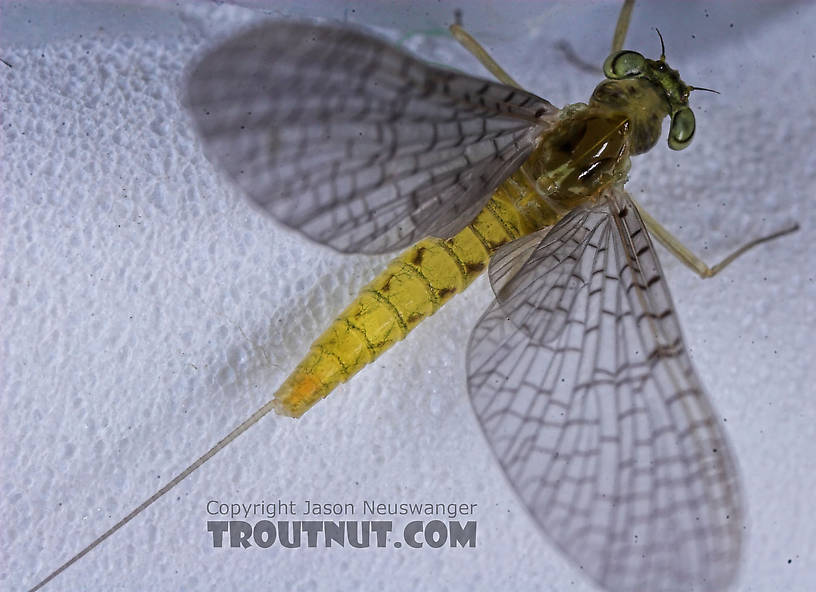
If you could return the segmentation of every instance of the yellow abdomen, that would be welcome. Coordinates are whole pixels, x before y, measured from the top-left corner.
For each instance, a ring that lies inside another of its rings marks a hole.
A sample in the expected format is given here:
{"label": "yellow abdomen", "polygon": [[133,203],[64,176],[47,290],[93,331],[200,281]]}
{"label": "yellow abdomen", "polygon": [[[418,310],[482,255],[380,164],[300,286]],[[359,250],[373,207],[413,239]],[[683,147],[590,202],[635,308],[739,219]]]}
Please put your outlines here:
{"label": "yellow abdomen", "polygon": [[518,172],[501,185],[486,206],[469,226],[450,239],[426,238],[395,258],[381,274],[365,287],[357,298],[312,345],[309,352],[275,394],[275,409],[281,414],[298,417],[395,343],[403,338],[421,321],[433,314],[454,295],[468,286],[485,269],[492,253],[503,244],[555,222],[557,214],[542,207],[537,200],[530,199],[532,190],[522,175]]}
{"label": "yellow abdomen", "polygon": [[624,114],[598,106],[593,108],[578,105],[568,107],[569,117],[562,118],[520,169],[503,183],[471,224],[451,239],[427,238],[394,259],[383,273],[367,286],[357,298],[312,345],[308,354],[276,392],[274,402],[277,413],[298,417],[396,342],[404,338],[418,323],[434,313],[455,294],[467,287],[487,266],[490,257],[497,248],[510,241],[557,222],[564,212],[597,195],[608,185],[621,181],[628,169],[628,120]]}

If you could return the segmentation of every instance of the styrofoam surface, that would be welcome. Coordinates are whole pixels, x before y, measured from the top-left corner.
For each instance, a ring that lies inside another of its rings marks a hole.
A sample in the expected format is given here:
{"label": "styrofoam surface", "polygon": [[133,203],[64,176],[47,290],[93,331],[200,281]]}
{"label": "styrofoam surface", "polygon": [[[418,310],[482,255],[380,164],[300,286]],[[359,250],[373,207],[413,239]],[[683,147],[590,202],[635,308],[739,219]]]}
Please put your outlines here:
{"label": "styrofoam surface", "polygon": [[[381,267],[386,258],[345,257],[307,242],[254,211],[206,159],[178,100],[185,64],[218,37],[268,15],[306,14],[386,27],[424,57],[482,74],[479,66],[441,32],[455,4],[433,2],[368,9],[364,3],[282,4],[268,12],[211,3],[146,6],[3,4],[0,56],[14,67],[0,66],[2,141],[0,204],[0,413],[3,533],[0,589],[28,589],[119,519],[264,403],[322,329]],[[299,421],[269,415],[204,467],[49,585],[47,590],[471,590],[592,590],[592,586],[541,537],[496,467],[472,415],[465,390],[464,349],[469,333],[491,296],[482,280]],[[629,46],[651,55],[659,48],[652,26],[662,29],[670,62],[692,84],[715,87],[722,95],[695,94],[698,136],[685,152],[672,153],[663,144],[634,162],[630,189],[654,214],[711,263],[750,237],[798,219],[802,231],[753,251],[717,279],[702,281],[661,252],[694,362],[726,426],[739,460],[750,517],[740,591],[813,590],[815,585],[816,522],[811,495],[816,488],[816,326],[816,205],[816,105],[816,5],[740,3],[646,3],[636,9]],[[476,549],[316,548],[214,549],[206,529],[208,500],[249,503],[280,500],[332,502],[429,502],[477,504],[478,542]],[[463,10],[466,23],[524,85],[558,104],[586,99],[598,77],[566,61],[555,42],[568,39],[581,57],[598,64],[606,55],[617,3],[543,5],[487,2]]]}

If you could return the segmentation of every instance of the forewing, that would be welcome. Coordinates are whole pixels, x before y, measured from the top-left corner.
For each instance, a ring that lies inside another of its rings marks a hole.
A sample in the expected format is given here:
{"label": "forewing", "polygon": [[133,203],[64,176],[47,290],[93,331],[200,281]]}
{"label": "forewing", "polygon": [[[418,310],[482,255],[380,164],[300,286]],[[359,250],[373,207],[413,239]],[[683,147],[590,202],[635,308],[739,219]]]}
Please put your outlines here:
{"label": "forewing", "polygon": [[[726,437],[691,365],[658,260],[635,207],[623,193],[607,195],[597,207],[573,213],[521,252],[528,260],[503,274],[499,301],[493,303],[475,328],[468,350],[469,392],[480,424],[507,477],[538,524],[562,551],[603,588],[616,591],[671,590],[720,591],[732,581],[738,566],[743,524],[738,475]],[[496,261],[508,270],[509,258]]]}
{"label": "forewing", "polygon": [[[547,228],[502,246],[491,259],[488,273],[497,301],[513,323],[535,341],[548,342],[562,331],[578,294],[590,279],[582,268],[589,243],[598,233],[607,232],[608,210],[604,206],[590,209],[577,208],[570,212],[552,229]],[[523,268],[526,273],[518,273]]]}
{"label": "forewing", "polygon": [[284,224],[342,252],[379,252],[405,247],[426,236],[450,237],[468,224],[483,207],[494,189],[527,158],[540,135],[550,127],[557,111],[550,103],[528,92],[429,65],[376,38],[351,28],[283,21],[270,22],[232,38],[204,56],[189,74],[185,102],[199,130],[208,157],[222,166],[252,200]]}

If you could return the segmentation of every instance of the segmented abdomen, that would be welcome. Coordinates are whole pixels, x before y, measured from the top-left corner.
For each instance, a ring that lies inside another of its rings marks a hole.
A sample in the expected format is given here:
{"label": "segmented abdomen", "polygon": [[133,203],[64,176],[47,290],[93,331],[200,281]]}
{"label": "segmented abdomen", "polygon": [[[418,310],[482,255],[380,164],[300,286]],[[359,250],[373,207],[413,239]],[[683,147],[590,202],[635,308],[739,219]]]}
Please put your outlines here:
{"label": "segmented abdomen", "polygon": [[522,212],[514,204],[531,202],[519,197],[530,191],[524,178],[518,173],[506,181],[494,194],[491,200],[470,225],[450,239],[427,238],[401,254],[389,264],[386,270],[365,287],[357,298],[312,345],[308,353],[275,394],[275,407],[278,413],[298,417],[395,343],[405,337],[418,323],[434,313],[453,296],[468,286],[486,268],[490,256],[499,246],[555,221],[555,213],[541,211],[541,206]]}

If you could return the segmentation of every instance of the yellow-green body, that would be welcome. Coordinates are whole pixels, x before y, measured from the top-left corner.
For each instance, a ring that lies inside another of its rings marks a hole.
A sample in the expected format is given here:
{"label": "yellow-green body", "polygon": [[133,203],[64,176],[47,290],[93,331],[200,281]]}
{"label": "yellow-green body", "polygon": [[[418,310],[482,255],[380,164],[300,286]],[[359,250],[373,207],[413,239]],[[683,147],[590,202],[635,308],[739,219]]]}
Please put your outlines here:
{"label": "yellow-green body", "polygon": [[275,406],[279,413],[297,417],[405,336],[420,322],[434,313],[451,298],[471,284],[486,268],[491,255],[502,245],[537,230],[554,224],[568,211],[580,203],[595,197],[609,184],[623,180],[628,170],[629,120],[622,112],[591,104],[567,107],[555,128],[544,137],[525,164],[496,190],[487,205],[468,226],[450,239],[426,238],[394,259],[382,273],[363,289],[357,298],[312,345],[308,353],[275,394]]}
{"label": "yellow-green body", "polygon": [[395,343],[403,338],[420,322],[434,313],[456,294],[463,290],[486,269],[490,256],[501,245],[556,221],[558,216],[552,210],[533,217],[516,206],[512,196],[523,181],[517,173],[497,190],[490,201],[471,224],[450,239],[426,238],[396,257],[384,271],[363,289],[360,294],[312,345],[307,355],[275,394],[276,408],[280,413],[297,417]]}
{"label": "yellow-green body", "polygon": [[694,133],[694,117],[687,105],[690,88],[663,59],[649,60],[632,51],[620,51],[611,55],[603,66],[607,78],[596,87],[588,105],[578,104],[563,108],[555,125],[545,133],[522,167],[502,183],[476,218],[455,236],[447,239],[427,238],[397,257],[357,298],[312,345],[307,355],[276,392],[273,405],[280,414],[298,417],[413,329],[418,323],[434,313],[455,294],[467,287],[487,266],[490,256],[503,244],[556,223],[567,212],[580,205],[597,199],[606,188],[625,183],[630,164],[629,156],[648,151],[659,139],[663,117],[670,116],[669,147],[680,150],[690,142]]}

